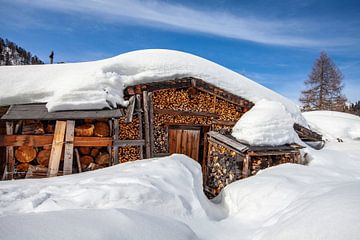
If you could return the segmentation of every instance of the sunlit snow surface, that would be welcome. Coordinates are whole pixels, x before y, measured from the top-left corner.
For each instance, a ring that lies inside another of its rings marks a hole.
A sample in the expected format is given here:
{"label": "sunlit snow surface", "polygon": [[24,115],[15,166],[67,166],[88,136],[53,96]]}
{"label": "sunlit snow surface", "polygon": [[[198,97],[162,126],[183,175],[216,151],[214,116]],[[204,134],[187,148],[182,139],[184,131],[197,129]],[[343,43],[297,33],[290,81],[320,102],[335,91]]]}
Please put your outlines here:
{"label": "sunlit snow surface", "polygon": [[[170,50],[151,49],[130,52],[111,58],[98,61],[79,63],[21,66],[8,66],[0,67],[0,105],[5,105],[40,102],[47,102],[48,111],[84,109],[94,109],[113,108],[120,105],[126,106],[127,102],[123,98],[123,91],[125,87],[138,84],[188,77],[198,78],[251,101],[256,105],[261,102],[263,109],[265,101],[278,103],[281,115],[287,114],[287,121],[291,125],[295,122],[307,127],[307,125],[298,108],[292,101],[237,73],[205,59],[188,53]],[[249,135],[239,133],[235,135],[240,141],[250,142],[254,145],[264,145],[262,144],[277,145],[287,143],[293,143],[297,141],[294,130],[289,131],[287,123],[282,132],[281,140],[271,137],[268,129],[250,125],[246,129],[257,131],[257,135],[267,141],[257,141]],[[283,120],[279,118],[279,111],[267,111],[267,123],[271,121],[277,128],[282,128]],[[248,120],[257,118],[256,114],[248,114]],[[285,136],[286,131],[290,134]]]}
{"label": "sunlit snow surface", "polygon": [[[231,239],[262,239],[308,239],[360,239],[360,141],[349,139],[343,142],[329,141],[323,150],[304,149],[310,162],[308,166],[289,164],[284,164],[261,171],[257,175],[228,185],[214,201],[207,200],[202,191],[201,168],[195,161],[183,155],[173,155],[169,157],[131,162],[104,169],[68,176],[47,179],[0,182],[0,225],[1,239],[87,239]],[[327,121],[342,124],[351,121],[327,118]]]}

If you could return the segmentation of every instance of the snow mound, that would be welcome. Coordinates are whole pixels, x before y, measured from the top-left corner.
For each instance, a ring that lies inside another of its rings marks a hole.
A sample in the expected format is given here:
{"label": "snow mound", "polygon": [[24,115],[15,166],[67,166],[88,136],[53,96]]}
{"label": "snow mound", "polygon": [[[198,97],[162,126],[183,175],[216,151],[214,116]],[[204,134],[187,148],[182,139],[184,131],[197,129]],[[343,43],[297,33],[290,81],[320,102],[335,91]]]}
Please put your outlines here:
{"label": "snow mound", "polygon": [[90,62],[47,65],[17,66],[6,66],[0,67],[0,105],[5,105],[40,102],[47,102],[47,107],[49,111],[76,109],[92,109],[113,108],[119,105],[127,106],[127,102],[123,98],[123,89],[128,86],[143,83],[160,81],[186,77],[195,77],[217,86],[234,94],[245,98],[255,103],[263,99],[281,102],[297,123],[306,125],[306,121],[302,117],[297,106],[290,100],[264,87],[237,73],[205,59],[191,54],[172,50],[151,49],[130,52],[108,59]]}
{"label": "snow mound", "polygon": [[217,201],[230,211],[225,222],[235,221],[245,224],[249,222],[256,227],[252,232],[251,239],[355,239],[360,235],[360,177],[360,159],[358,154],[360,150],[359,144],[341,143],[328,143],[324,149],[320,151],[308,149],[308,154],[313,156],[309,166],[290,164],[285,164],[260,171],[256,176],[235,182],[225,187]]}
{"label": "snow mound", "polygon": [[90,210],[66,210],[59,212],[47,212],[35,214],[34,213],[19,215],[0,217],[0,229],[2,239],[13,240],[23,239],[32,240],[73,240],[77,239],[96,240],[100,239],[107,240],[119,239],[134,240],[154,239],[161,240],[197,240],[198,238],[194,232],[185,224],[172,218],[155,216],[142,213],[138,211],[123,209],[92,209]]}
{"label": "snow mound", "polygon": [[326,139],[331,140],[335,140],[339,138],[345,140],[360,140],[360,117],[355,115],[346,113],[331,111],[312,111],[310,112],[304,112],[303,115],[306,119],[312,128],[316,130],[322,134]]}
{"label": "snow mound", "polygon": [[14,182],[3,182],[0,186],[0,215],[37,212],[58,211],[69,209],[95,209],[126,208],[159,215],[170,216],[208,216],[212,218],[222,217],[222,212],[213,208],[211,203],[203,193],[201,169],[199,164],[193,160],[183,155],[173,155],[164,159],[143,160],[127,164],[123,164],[91,172],[55,178],[12,181]]}
{"label": "snow mound", "polygon": [[265,100],[261,100],[249,111],[244,114],[240,120],[236,124],[232,130],[232,135],[239,140],[247,143],[251,145],[260,145],[275,146],[294,143],[301,142],[293,127],[294,121],[290,113],[286,109],[284,105],[279,102]]}

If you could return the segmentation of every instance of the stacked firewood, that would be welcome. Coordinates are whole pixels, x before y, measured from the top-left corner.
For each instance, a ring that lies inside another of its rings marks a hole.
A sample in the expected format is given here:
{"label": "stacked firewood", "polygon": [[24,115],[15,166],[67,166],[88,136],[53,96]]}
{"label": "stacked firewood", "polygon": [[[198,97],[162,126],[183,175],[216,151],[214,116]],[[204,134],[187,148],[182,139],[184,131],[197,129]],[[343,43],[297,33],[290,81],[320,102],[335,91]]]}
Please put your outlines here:
{"label": "stacked firewood", "polygon": [[125,123],[125,117],[121,117],[119,120],[120,131],[119,132],[119,139],[124,140],[135,140],[140,139],[139,128],[139,119],[137,115],[134,115],[132,121],[133,122]]}
{"label": "stacked firewood", "polygon": [[191,88],[187,90],[181,89],[182,90],[175,89],[171,89],[163,90],[155,92],[153,98],[154,106],[159,109],[168,109],[186,111],[209,112],[209,109],[213,109],[214,104],[213,103],[213,97],[209,94],[203,93]]}
{"label": "stacked firewood", "polygon": [[[80,162],[82,171],[93,170],[104,167],[109,166],[111,161],[111,158],[106,147],[78,147],[77,149],[80,155]],[[107,119],[94,120],[90,119],[85,119],[83,124],[75,126],[75,136],[90,137],[90,136],[103,137],[109,137],[111,133],[110,132],[110,128]]]}
{"label": "stacked firewood", "polygon": [[217,99],[216,102],[215,114],[216,113],[217,113],[219,117],[219,120],[228,121],[238,121],[243,113],[244,113],[245,108],[240,108],[236,106],[236,105],[229,102],[221,99]]}
{"label": "stacked firewood", "polygon": [[237,180],[241,178],[241,171],[242,165],[237,153],[221,145],[214,143],[209,143],[209,157],[207,163],[207,182],[206,184],[208,188],[212,189],[215,195],[221,191],[221,189],[232,182]]}
{"label": "stacked firewood", "polygon": [[20,133],[24,135],[34,135],[53,134],[54,132],[55,125],[53,122],[49,121],[29,120],[23,120],[25,121],[20,121],[16,123],[15,128],[15,134],[19,134]]}
{"label": "stacked firewood", "polygon": [[125,147],[119,147],[119,161],[122,163],[126,162],[131,161],[139,160],[140,158],[140,148],[137,146],[129,146]]}
{"label": "stacked firewood", "polygon": [[252,156],[250,162],[250,173],[251,175],[255,175],[257,172],[261,170],[269,167],[272,166],[272,158],[267,156]]}
{"label": "stacked firewood", "polygon": [[[125,119],[124,117],[120,118],[119,125],[120,125],[120,129],[119,136],[120,140],[136,140],[140,139],[139,124],[139,119],[137,115],[134,115],[132,121],[133,122],[125,123]],[[123,163],[125,162],[132,161],[140,159],[140,148],[136,146],[128,146],[126,147],[119,147],[119,162]]]}
{"label": "stacked firewood", "polygon": [[38,147],[26,146],[23,146],[15,148],[15,156],[16,162],[15,169],[17,173],[24,173],[28,171],[29,167],[33,166],[47,170],[48,165],[50,157],[51,147],[51,146]]}

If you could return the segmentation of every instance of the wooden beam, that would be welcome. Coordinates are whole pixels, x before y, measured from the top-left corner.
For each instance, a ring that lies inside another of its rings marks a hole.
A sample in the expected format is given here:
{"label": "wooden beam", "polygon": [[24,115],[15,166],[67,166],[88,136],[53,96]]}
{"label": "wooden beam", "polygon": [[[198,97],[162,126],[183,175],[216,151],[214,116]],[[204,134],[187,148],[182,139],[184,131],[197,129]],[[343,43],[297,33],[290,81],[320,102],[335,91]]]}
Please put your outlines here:
{"label": "wooden beam", "polygon": [[[143,140],[143,125],[142,116],[141,101],[141,97],[138,93],[136,96],[136,105],[137,113],[139,121],[139,139]],[[140,149],[140,159],[143,159],[143,147],[141,144]]]}
{"label": "wooden beam", "polygon": [[203,112],[185,111],[178,110],[166,109],[154,109],[154,112],[160,114],[178,115],[187,116],[194,116],[211,117],[218,118],[218,115],[215,113],[207,112]]}
{"label": "wooden beam", "polygon": [[61,155],[64,142],[65,133],[66,125],[66,121],[56,121],[54,135],[50,157],[49,163],[48,172],[47,176],[50,177],[57,176],[58,172]]}
{"label": "wooden beam", "polygon": [[[113,155],[112,146],[108,146],[107,148],[109,155],[110,158],[109,165],[110,166],[114,165],[114,160]],[[112,119],[110,119],[108,120],[110,136],[114,135],[113,134],[114,129],[113,128],[113,123]]]}
{"label": "wooden beam", "polygon": [[113,145],[117,147],[135,146],[143,146],[145,145],[145,141],[142,139],[140,140],[114,140],[114,141]]}
{"label": "wooden beam", "polygon": [[236,123],[236,121],[232,121],[218,120],[214,120],[213,119],[212,124],[221,125],[230,126],[234,126]]}
{"label": "wooden beam", "polygon": [[[14,151],[14,147],[12,146],[7,146],[6,149],[6,169],[5,174],[7,174],[6,179],[13,179],[14,175],[15,161]],[[14,125],[12,121],[8,121],[10,122],[6,122],[6,134],[9,135],[13,134],[14,132]]]}
{"label": "wooden beam", "polygon": [[[119,138],[120,128],[119,119],[113,119],[113,141],[117,141]],[[118,146],[113,145],[113,152],[114,156],[113,160],[114,164],[119,164],[119,153]]]}
{"label": "wooden beam", "polygon": [[152,159],[154,152],[154,114],[153,99],[153,95],[151,91],[149,94],[148,92],[149,106],[149,126],[150,144],[150,156]]}
{"label": "wooden beam", "polygon": [[[0,135],[0,146],[26,146],[41,147],[45,145],[51,145],[53,140],[53,135]],[[74,146],[77,147],[83,146],[84,147],[88,146],[99,147],[103,147],[112,146],[112,137],[74,137]]]}
{"label": "wooden beam", "polygon": [[79,152],[77,148],[75,148],[76,162],[77,160],[78,172],[81,173],[82,171],[82,169],[80,160],[80,156]]}
{"label": "wooden beam", "polygon": [[250,168],[251,164],[250,163],[251,159],[250,156],[247,155],[244,159],[242,173],[242,178],[245,178],[249,176],[250,174]]}
{"label": "wooden beam", "polygon": [[129,104],[126,110],[125,123],[129,123],[132,122],[133,116],[135,105],[135,96],[131,96],[129,100]]}
{"label": "wooden beam", "polygon": [[74,140],[74,133],[75,121],[73,120],[67,120],[66,122],[66,126],[65,145],[64,162],[63,171],[63,175],[65,175],[72,174],[73,164],[73,160]]}
{"label": "wooden beam", "polygon": [[143,100],[144,116],[145,134],[145,150],[146,154],[145,156],[146,158],[150,158],[151,156],[150,137],[150,127],[149,112],[148,93],[149,92],[145,91],[143,93]]}

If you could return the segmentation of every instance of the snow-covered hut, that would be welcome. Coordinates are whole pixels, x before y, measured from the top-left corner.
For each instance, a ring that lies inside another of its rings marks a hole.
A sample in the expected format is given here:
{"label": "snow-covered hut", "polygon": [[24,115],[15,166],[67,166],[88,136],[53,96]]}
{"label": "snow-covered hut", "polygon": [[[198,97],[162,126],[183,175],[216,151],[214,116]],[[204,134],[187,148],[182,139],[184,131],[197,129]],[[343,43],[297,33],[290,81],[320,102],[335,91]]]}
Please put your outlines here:
{"label": "snow-covered hut", "polygon": [[144,50],[123,54],[113,58],[93,62],[50,65],[18,66],[0,67],[0,106],[8,106],[1,118],[6,124],[0,136],[0,146],[6,147],[6,157],[1,157],[2,162],[6,162],[5,178],[20,177],[53,176],[61,174],[69,174],[135,160],[168,155],[174,153],[183,153],[198,161],[203,167],[205,189],[211,194],[216,195],[227,183],[255,174],[260,169],[284,162],[300,163],[300,140],[294,128],[295,124],[299,133],[306,129],[307,124],[298,109],[291,101],[256,83],[236,73],[205,59],[186,53],[168,50]]}

